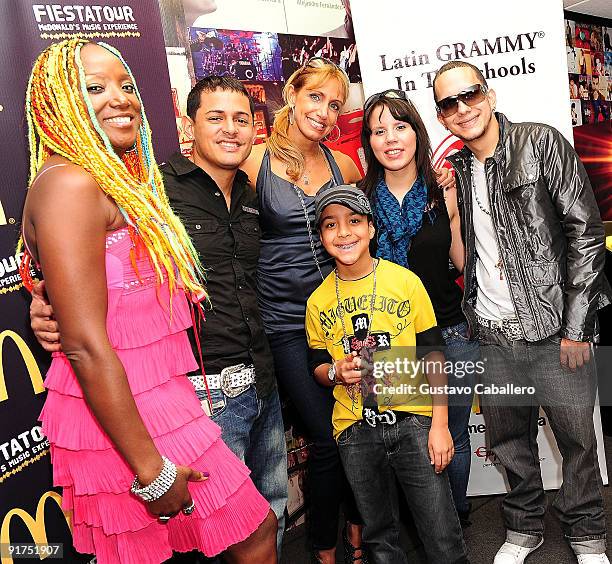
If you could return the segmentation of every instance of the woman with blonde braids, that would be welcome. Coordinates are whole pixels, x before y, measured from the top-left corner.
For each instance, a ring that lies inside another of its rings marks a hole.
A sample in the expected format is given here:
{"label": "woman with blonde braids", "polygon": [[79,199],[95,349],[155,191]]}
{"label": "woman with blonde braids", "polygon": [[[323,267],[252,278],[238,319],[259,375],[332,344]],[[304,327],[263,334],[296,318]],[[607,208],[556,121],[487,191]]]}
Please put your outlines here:
{"label": "woman with blonde braids", "polygon": [[[170,210],[152,150],[150,132],[131,71],[113,47],[74,39],[50,46],[36,60],[26,94],[31,157],[30,186],[25,204],[22,229],[27,256],[40,267],[61,333],[63,353],[55,353],[45,383],[49,393],[40,419],[51,446],[55,485],[63,487],[63,507],[73,512],[73,540],[78,552],[95,553],[99,563],[159,563],[171,557],[173,551],[199,550],[209,556],[225,551],[230,562],[276,563],[276,518],[248,478],[248,471],[220,440],[220,428],[206,417],[185,373],[197,367],[185,331],[192,323],[185,291],[196,301],[204,296],[201,265],[181,224]],[[21,271],[25,283],[30,286],[29,260],[24,260]]]}

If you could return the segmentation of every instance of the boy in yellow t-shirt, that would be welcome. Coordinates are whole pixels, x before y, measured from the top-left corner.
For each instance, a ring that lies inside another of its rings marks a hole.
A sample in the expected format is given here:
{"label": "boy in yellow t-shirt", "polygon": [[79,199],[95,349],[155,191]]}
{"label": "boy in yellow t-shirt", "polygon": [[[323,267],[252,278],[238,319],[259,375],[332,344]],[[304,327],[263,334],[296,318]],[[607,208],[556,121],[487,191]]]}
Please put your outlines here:
{"label": "boy in yellow t-shirt", "polygon": [[[453,457],[453,443],[448,428],[446,397],[442,394],[431,396],[428,391],[445,389],[446,375],[437,368],[445,363],[441,349],[444,343],[428,296],[419,278],[407,269],[370,255],[369,245],[375,231],[368,200],[360,190],[352,186],[331,186],[319,192],[315,200],[316,218],[323,246],[336,261],[336,268],[313,293],[307,302],[306,329],[310,351],[310,363],[316,380],[322,385],[334,387],[333,427],[343,465],[364,523],[363,542],[374,563],[403,563],[408,561],[400,545],[397,504],[394,483],[396,477],[406,496],[429,561],[444,564],[467,562],[465,547],[445,468]],[[419,359],[425,349],[430,352]]]}

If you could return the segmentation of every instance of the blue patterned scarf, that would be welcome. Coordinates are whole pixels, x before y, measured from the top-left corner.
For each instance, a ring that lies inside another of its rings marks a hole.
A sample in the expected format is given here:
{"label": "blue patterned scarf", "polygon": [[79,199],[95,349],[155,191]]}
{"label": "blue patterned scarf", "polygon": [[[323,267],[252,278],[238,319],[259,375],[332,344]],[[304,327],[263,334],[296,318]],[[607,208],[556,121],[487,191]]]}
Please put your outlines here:
{"label": "blue patterned scarf", "polygon": [[378,235],[378,243],[377,256],[408,268],[408,252],[411,239],[421,228],[425,208],[427,204],[427,188],[422,176],[418,176],[412,187],[406,194],[401,205],[388,188],[383,175],[376,186],[374,198],[374,211]]}

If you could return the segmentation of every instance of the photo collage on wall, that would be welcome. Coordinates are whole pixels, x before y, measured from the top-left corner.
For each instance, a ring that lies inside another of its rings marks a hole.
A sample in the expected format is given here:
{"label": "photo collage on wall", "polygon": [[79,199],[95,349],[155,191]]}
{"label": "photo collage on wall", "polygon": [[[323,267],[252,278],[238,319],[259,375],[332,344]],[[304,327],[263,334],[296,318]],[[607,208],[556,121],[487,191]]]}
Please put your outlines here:
{"label": "photo collage on wall", "polygon": [[[350,16],[349,0],[328,0],[325,8],[308,6],[298,0],[279,0],[273,3],[265,0],[159,0],[180,150],[187,157],[192,149],[191,127],[186,116],[186,101],[188,93],[197,81],[212,74],[237,78],[242,81],[255,103],[255,144],[264,143],[272,130],[275,113],[284,105],[282,91],[286,80],[313,57],[322,57],[333,61],[348,75],[350,84],[349,96],[335,127],[324,142],[329,148],[349,154],[363,174],[364,155],[360,140],[364,101],[360,69]],[[290,529],[304,522],[306,510],[304,486],[309,448],[309,441],[293,408],[282,398],[287,452],[288,496],[286,527]]]}
{"label": "photo collage on wall", "polygon": [[565,32],[568,69],[568,79],[572,125],[576,126],[592,124],[610,120],[612,105],[612,28],[591,24],[565,19]]}
{"label": "photo collage on wall", "polygon": [[[245,84],[255,102],[256,144],[264,142],[271,132],[275,112],[283,106],[282,90],[287,77],[314,57],[323,57],[331,60],[347,73],[351,85],[348,99],[336,126],[324,143],[332,149],[339,150],[352,157],[363,174],[364,158],[360,143],[363,97],[359,64],[347,0],[331,2],[322,19],[320,10],[306,7],[292,0],[284,0],[275,6],[255,0],[252,5],[244,3],[209,1],[205,10],[200,2],[194,13],[194,3],[189,0],[159,0],[162,15],[168,62],[180,145],[183,154],[190,155],[192,141],[186,117],[186,96],[196,81],[212,74],[237,78]],[[250,9],[237,9],[249,5]]]}

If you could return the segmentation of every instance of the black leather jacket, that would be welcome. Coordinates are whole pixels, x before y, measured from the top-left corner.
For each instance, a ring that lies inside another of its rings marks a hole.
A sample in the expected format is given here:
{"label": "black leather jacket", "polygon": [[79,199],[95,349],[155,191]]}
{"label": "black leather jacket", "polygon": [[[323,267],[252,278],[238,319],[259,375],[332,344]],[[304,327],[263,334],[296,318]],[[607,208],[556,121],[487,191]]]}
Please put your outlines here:
{"label": "black leather jacket", "polygon": [[[603,272],[605,259],[604,228],[586,171],[572,147],[562,135],[552,127],[535,123],[511,123],[502,113],[496,113],[500,128],[500,139],[492,157],[486,159],[485,171],[490,197],[492,221],[512,300],[526,340],[537,341],[558,333],[563,337],[578,341],[591,341],[595,335],[596,311],[611,302],[612,292]],[[462,306],[471,327],[475,327],[474,308],[477,290],[475,240],[472,210],[471,169],[471,152],[465,147],[448,158],[456,171],[459,210],[466,253],[464,277],[465,290]]]}

